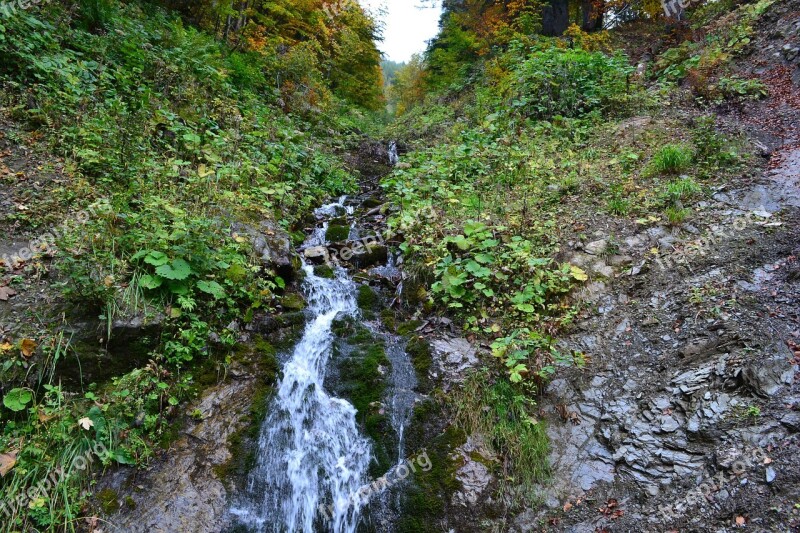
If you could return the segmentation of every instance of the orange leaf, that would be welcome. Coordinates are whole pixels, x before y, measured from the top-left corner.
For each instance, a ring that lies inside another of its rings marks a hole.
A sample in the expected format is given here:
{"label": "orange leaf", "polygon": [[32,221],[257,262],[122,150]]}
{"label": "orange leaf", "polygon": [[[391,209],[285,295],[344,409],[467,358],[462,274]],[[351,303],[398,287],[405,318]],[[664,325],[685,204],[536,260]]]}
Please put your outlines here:
{"label": "orange leaf", "polygon": [[735,520],[737,526],[744,526],[746,521],[744,517],[742,516],[737,516]]}
{"label": "orange leaf", "polygon": [[36,342],[30,339],[23,339],[20,344],[20,349],[23,356],[28,357],[32,356],[37,346]]}

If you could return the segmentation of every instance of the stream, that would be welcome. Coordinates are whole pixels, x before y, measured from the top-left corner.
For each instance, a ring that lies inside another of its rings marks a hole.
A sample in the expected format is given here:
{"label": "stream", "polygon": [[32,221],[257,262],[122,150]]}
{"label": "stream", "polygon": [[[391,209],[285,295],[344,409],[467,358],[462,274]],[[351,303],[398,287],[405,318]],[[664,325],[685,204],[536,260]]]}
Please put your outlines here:
{"label": "stream", "polygon": [[[306,329],[283,366],[283,373],[259,436],[256,465],[250,473],[243,494],[234,497],[230,513],[235,523],[249,531],[331,531],[337,533],[355,532],[363,520],[365,506],[384,492],[369,490],[368,470],[373,457],[372,442],[360,431],[355,407],[346,400],[332,396],[323,386],[334,349],[335,338],[332,329],[335,319],[351,318],[359,320],[372,332],[386,343],[388,357],[392,364],[385,403],[397,440],[397,466],[404,461],[403,433],[412,413],[415,396],[416,377],[402,340],[385,332],[380,323],[363,321],[356,300],[357,285],[345,268],[335,264],[333,279],[317,276],[312,265],[304,263],[303,291],[308,303]],[[329,218],[345,215],[353,221],[354,205],[344,205],[348,198],[343,197],[314,211],[319,222],[302,247],[327,246],[325,237]],[[356,222],[352,222],[351,240],[358,233]],[[391,261],[379,269],[393,268]]]}

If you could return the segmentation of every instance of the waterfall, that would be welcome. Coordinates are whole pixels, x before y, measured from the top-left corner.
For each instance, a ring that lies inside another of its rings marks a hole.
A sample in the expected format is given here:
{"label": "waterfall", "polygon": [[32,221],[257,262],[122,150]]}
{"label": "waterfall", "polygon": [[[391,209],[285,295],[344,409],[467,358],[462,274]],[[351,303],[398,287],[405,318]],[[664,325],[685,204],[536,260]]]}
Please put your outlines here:
{"label": "waterfall", "polygon": [[389,144],[388,151],[388,158],[390,166],[394,166],[398,164],[399,158],[397,147],[397,142],[393,141]]}
{"label": "waterfall", "polygon": [[[379,508],[387,503],[382,489],[371,490],[367,472],[373,456],[371,442],[360,433],[356,420],[357,411],[349,402],[329,395],[323,385],[334,342],[332,328],[335,318],[357,317],[359,312],[355,297],[356,285],[345,269],[337,266],[333,280],[316,276],[312,265],[304,265],[305,278],[303,287],[308,303],[308,318],[303,335],[284,365],[282,377],[259,435],[256,464],[249,474],[244,491],[235,497],[230,512],[234,522],[250,531],[267,532],[312,532],[355,533],[370,498]],[[387,405],[391,424],[397,434],[398,462],[383,478],[391,478],[405,459],[405,430],[411,418],[415,397],[416,375],[402,339],[384,331],[379,323],[364,322],[365,326],[385,341],[387,356],[391,363],[390,388]],[[309,235],[303,247],[327,245],[325,237],[329,218],[354,215],[354,207],[345,205],[346,196],[313,211],[319,223]],[[394,278],[400,276],[390,253],[388,264],[374,269]],[[359,233],[354,222],[351,232]]]}
{"label": "waterfall", "polygon": [[[331,531],[335,533],[353,533],[357,527],[362,505],[359,490],[367,481],[366,475],[371,456],[371,443],[360,434],[356,421],[356,409],[347,401],[330,396],[323,388],[325,372],[333,347],[332,323],[338,317],[356,315],[355,285],[343,269],[337,269],[334,280],[315,276],[313,267],[306,265],[304,287],[307,297],[310,316],[303,335],[287,362],[267,419],[262,427],[259,439],[256,465],[248,477],[246,493],[230,512],[240,524],[258,531]],[[336,211],[333,206],[325,206],[320,212]],[[310,240],[320,239],[316,232]]]}

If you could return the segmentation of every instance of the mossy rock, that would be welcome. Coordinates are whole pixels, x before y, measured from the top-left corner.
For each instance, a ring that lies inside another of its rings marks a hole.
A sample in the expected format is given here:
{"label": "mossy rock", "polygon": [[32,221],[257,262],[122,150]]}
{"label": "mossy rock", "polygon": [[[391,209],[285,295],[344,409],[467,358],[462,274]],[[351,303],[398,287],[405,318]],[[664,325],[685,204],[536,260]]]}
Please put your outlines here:
{"label": "mossy rock", "polygon": [[391,332],[397,332],[397,320],[396,313],[391,309],[386,308],[380,311],[380,316],[381,320],[385,328]]}
{"label": "mossy rock", "polygon": [[274,392],[274,387],[277,383],[280,371],[280,364],[277,358],[277,348],[271,343],[258,335],[252,344],[247,345],[252,360],[256,367],[256,372],[260,377],[254,390],[248,413],[243,427],[229,436],[228,441],[228,447],[231,453],[230,460],[214,467],[214,472],[220,480],[226,481],[230,480],[239,481],[243,480],[256,464],[258,447],[257,442],[262,424],[268,413],[270,398]]}
{"label": "mossy rock", "polygon": [[334,279],[335,275],[333,268],[331,266],[325,264],[314,266],[314,272],[316,276],[323,278],[330,279]]}
{"label": "mossy rock", "polygon": [[412,336],[407,343],[406,350],[416,371],[418,382],[418,387],[420,392],[427,393],[432,389],[432,385],[429,374],[433,363],[432,355],[430,347],[427,341],[422,336]]}
{"label": "mossy rock", "polygon": [[[335,321],[332,328],[334,334],[350,349],[336,350],[337,371],[336,386],[336,394],[350,401],[357,410],[357,421],[373,442],[374,461],[370,465],[370,476],[381,477],[393,466],[397,453],[396,435],[387,415],[381,412],[386,391],[388,370],[391,364],[386,354],[384,342],[374,336],[370,330],[351,318]],[[347,355],[339,357],[340,352]]]}
{"label": "mossy rock", "polygon": [[301,295],[294,293],[289,293],[284,295],[281,299],[281,305],[286,309],[292,311],[299,311],[303,310],[306,306],[305,301]]}
{"label": "mossy rock", "polygon": [[335,225],[331,224],[328,228],[325,235],[326,241],[333,243],[338,242],[347,241],[350,234],[350,226],[342,225]]}
{"label": "mossy rock", "polygon": [[381,304],[379,295],[368,285],[360,285],[358,289],[357,300],[357,304],[362,311],[369,311],[374,312],[378,310]]}
{"label": "mossy rock", "polygon": [[[412,478],[412,484],[401,496],[401,517],[396,525],[396,530],[404,533],[433,532],[441,530],[438,525],[447,512],[453,494],[462,487],[456,477],[457,471],[462,465],[461,459],[453,452],[466,442],[466,435],[463,431],[452,426],[443,429],[435,429],[445,417],[440,405],[432,401],[427,401],[415,406],[412,422],[407,435],[410,457],[417,456],[424,451],[428,457],[429,470],[417,469]],[[432,439],[428,436],[434,431],[442,431]]]}
{"label": "mossy rock", "polygon": [[366,209],[372,209],[379,206],[383,205],[385,202],[378,197],[372,196],[363,199],[362,206]]}
{"label": "mossy rock", "polygon": [[104,513],[111,515],[119,511],[120,507],[118,498],[119,496],[117,492],[110,488],[101,490],[97,495],[97,498]]}

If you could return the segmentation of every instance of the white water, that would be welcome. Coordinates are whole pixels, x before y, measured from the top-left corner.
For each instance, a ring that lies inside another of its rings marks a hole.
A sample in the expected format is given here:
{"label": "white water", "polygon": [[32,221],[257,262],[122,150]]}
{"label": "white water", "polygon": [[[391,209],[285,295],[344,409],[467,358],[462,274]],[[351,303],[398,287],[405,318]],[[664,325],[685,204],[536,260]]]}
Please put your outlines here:
{"label": "white water", "polygon": [[[363,502],[357,493],[366,481],[366,474],[371,457],[370,441],[360,435],[356,422],[356,410],[349,402],[330,396],[323,387],[325,371],[333,346],[332,323],[337,316],[354,316],[358,312],[355,297],[355,286],[343,270],[338,269],[335,280],[316,277],[311,266],[303,266],[307,277],[304,283],[310,317],[304,333],[284,367],[283,376],[260,435],[257,464],[249,476],[246,495],[231,511],[239,523],[257,531],[331,531],[337,533],[353,533],[357,527]],[[333,204],[320,209],[321,214],[335,211]],[[320,236],[315,233],[309,240],[318,240]]]}
{"label": "white water", "polygon": [[394,141],[390,143],[388,150],[388,157],[390,166],[396,166],[399,161],[399,157],[397,149],[397,145]]}

